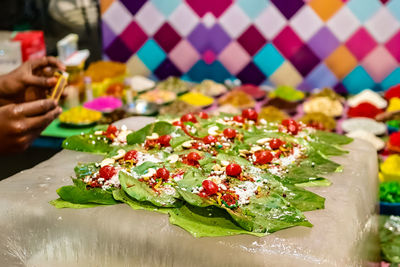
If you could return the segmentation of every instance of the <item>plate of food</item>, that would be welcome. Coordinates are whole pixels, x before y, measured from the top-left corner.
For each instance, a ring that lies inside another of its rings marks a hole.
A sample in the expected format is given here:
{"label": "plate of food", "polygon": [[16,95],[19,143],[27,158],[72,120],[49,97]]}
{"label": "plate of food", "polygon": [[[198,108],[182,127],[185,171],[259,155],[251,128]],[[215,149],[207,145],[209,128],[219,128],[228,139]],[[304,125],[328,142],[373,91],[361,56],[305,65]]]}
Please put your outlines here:
{"label": "plate of food", "polygon": [[220,98],[218,99],[218,103],[220,106],[225,105],[231,105],[238,108],[242,109],[246,108],[250,108],[254,107],[256,103],[252,96],[240,90],[234,90],[229,92]]}
{"label": "plate of food", "polygon": [[129,104],[125,105],[125,110],[128,114],[133,115],[143,115],[148,116],[157,114],[157,113],[159,109],[160,108],[158,104],[140,99],[138,99]]}
{"label": "plate of food", "polygon": [[160,105],[164,105],[170,103],[175,100],[177,96],[176,93],[169,91],[165,90],[161,90],[156,88],[156,89],[146,92],[140,95],[138,98],[142,100]]}
{"label": "plate of food", "polygon": [[138,93],[146,92],[146,91],[150,90],[155,87],[156,83],[152,80],[147,78],[146,77],[137,75],[130,78],[126,78],[126,82],[132,89],[133,90]]}
{"label": "plate of food", "polygon": [[192,91],[201,93],[207,96],[216,97],[217,97],[227,92],[229,90],[223,84],[217,83],[211,80],[204,80],[199,84],[195,85],[192,90]]}
{"label": "plate of food", "polygon": [[240,90],[250,95],[256,100],[261,100],[265,98],[266,94],[267,93],[258,86],[253,85],[249,84],[244,84],[246,85],[242,85],[236,88],[238,90]]}
{"label": "plate of food", "polygon": [[118,98],[111,96],[103,96],[94,99],[88,102],[87,102],[83,105],[85,108],[105,113],[109,113],[121,107],[122,107],[122,101]]}
{"label": "plate of food", "polygon": [[213,104],[214,102],[214,98],[211,97],[198,92],[189,92],[179,97],[180,100],[186,102],[186,103],[196,107],[203,108],[207,107]]}
{"label": "plate of food", "polygon": [[177,99],[168,105],[164,105],[160,110],[160,115],[172,115],[176,116],[178,115],[182,115],[186,113],[195,113],[200,112],[201,108],[187,103],[187,102]]}
{"label": "plate of food", "polygon": [[88,109],[81,106],[77,106],[65,111],[59,116],[59,120],[62,125],[70,127],[87,127],[96,124],[102,117],[102,113],[100,112]]}
{"label": "plate of food", "polygon": [[160,82],[156,85],[156,89],[161,90],[172,92],[178,95],[185,93],[189,91],[191,86],[190,85],[189,83],[182,80],[180,78],[171,76],[165,80]]}

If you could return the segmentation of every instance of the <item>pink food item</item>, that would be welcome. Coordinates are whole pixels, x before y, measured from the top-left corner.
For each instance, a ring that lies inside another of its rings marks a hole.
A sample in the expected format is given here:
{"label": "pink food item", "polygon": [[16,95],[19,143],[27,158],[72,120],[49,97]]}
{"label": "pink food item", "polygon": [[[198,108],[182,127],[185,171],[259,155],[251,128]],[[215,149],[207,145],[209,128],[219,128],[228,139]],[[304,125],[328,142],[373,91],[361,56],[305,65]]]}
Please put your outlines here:
{"label": "pink food item", "polygon": [[241,90],[246,93],[250,95],[255,99],[258,100],[262,99],[266,96],[266,92],[259,87],[254,85],[248,84],[244,84],[246,85],[239,86],[237,89]]}
{"label": "pink food item", "polygon": [[84,104],[84,107],[90,109],[103,112],[110,112],[116,109],[121,107],[123,103],[120,99],[110,96],[102,96],[104,97],[99,97],[91,101]]}

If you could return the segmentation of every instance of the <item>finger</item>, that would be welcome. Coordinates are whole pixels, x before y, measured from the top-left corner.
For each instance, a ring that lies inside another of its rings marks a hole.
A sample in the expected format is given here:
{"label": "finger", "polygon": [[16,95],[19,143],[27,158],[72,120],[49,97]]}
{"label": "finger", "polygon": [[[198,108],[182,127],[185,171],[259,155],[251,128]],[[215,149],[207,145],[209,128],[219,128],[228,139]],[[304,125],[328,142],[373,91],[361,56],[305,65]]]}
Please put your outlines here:
{"label": "finger", "polygon": [[50,99],[41,99],[43,100],[38,100],[21,104],[15,105],[14,112],[14,114],[18,116],[22,115],[28,117],[39,115],[46,113],[51,110],[54,110],[57,105],[57,104],[54,100]]}
{"label": "finger", "polygon": [[61,107],[58,107],[50,111],[45,114],[39,116],[27,118],[26,121],[26,126],[28,130],[33,132],[36,131],[36,130],[40,132],[46,128],[50,123],[60,115],[62,111]]}
{"label": "finger", "polygon": [[49,56],[51,57],[47,57],[49,62],[49,65],[53,66],[63,71],[67,70],[66,69],[66,66],[59,60],[57,58],[53,57]]}
{"label": "finger", "polygon": [[42,68],[38,68],[33,71],[33,75],[38,76],[51,77],[53,77],[55,72],[57,69],[54,67],[49,66]]}
{"label": "finger", "polygon": [[65,70],[65,66],[58,60],[54,57],[43,57],[41,58],[29,60],[32,67],[32,71],[33,70],[37,68],[51,66],[55,67],[61,70]]}
{"label": "finger", "polygon": [[26,84],[41,87],[50,87],[54,86],[57,82],[57,78],[56,77],[52,77],[50,78],[32,75],[29,75],[24,78],[26,80],[24,80]]}

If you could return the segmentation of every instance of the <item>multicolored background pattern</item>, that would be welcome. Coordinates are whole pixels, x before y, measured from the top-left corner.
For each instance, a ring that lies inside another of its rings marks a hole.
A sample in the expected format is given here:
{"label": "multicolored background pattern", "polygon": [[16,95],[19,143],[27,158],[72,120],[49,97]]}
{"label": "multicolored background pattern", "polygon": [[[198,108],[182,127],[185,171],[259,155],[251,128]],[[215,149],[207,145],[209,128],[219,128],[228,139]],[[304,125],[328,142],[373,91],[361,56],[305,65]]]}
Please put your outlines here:
{"label": "multicolored background pattern", "polygon": [[103,48],[105,58],[128,63],[135,73],[161,79],[173,75],[196,81],[208,78],[221,82],[228,78],[238,77],[243,83],[283,85],[292,85],[304,90],[322,87],[332,87],[339,92],[356,93],[363,89],[385,90],[391,86],[400,82],[400,0],[308,0],[122,0],[101,0],[102,18]]}

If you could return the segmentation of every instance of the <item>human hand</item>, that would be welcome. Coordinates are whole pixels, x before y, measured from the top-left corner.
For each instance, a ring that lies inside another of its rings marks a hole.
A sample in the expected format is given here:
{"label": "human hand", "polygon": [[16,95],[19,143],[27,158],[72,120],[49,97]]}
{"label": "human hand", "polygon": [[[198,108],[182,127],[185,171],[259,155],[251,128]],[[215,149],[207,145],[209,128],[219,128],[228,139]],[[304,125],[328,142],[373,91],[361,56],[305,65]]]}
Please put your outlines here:
{"label": "human hand", "polygon": [[9,102],[18,103],[45,98],[51,88],[56,84],[57,80],[54,76],[54,73],[56,69],[65,70],[65,67],[55,57],[45,57],[38,59],[28,60],[19,67],[10,73],[0,77],[0,98]]}
{"label": "human hand", "polygon": [[0,107],[0,120],[2,123],[0,130],[0,154],[19,152],[27,149],[34,140],[63,110],[59,107],[58,107],[55,101],[51,99],[41,100],[19,104],[11,104]]}

